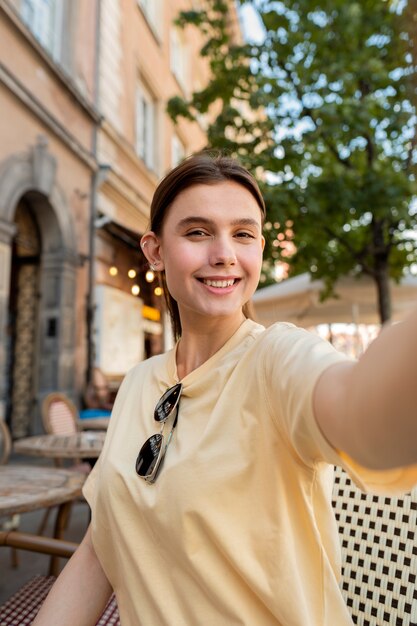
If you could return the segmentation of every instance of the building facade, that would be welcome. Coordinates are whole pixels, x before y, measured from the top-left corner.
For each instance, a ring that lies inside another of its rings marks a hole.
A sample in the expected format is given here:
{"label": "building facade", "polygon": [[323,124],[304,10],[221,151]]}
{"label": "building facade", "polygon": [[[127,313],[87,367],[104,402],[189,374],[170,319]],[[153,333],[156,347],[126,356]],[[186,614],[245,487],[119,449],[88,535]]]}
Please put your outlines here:
{"label": "building facade", "polygon": [[132,364],[165,348],[170,337],[163,322],[162,294],[139,249],[138,240],[147,227],[150,201],[157,182],[170,167],[205,144],[204,129],[195,124],[173,126],[165,111],[167,99],[176,94],[184,94],[203,86],[208,69],[198,55],[199,41],[197,32],[180,32],[172,22],[180,9],[190,8],[196,2],[181,0],[0,0],[0,267],[0,418],[6,418],[15,438],[41,431],[40,408],[43,397],[51,391],[64,391],[80,406],[83,389],[93,366],[101,368],[110,384],[117,384]]}

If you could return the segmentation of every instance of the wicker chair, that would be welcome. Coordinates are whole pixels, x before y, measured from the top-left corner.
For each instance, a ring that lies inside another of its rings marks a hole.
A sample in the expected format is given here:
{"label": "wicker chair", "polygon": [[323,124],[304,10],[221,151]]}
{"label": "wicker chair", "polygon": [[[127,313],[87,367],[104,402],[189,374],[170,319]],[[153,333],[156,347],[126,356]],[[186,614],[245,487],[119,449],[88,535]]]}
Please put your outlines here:
{"label": "wicker chair", "polygon": [[390,498],[365,494],[356,488],[343,470],[336,468],[333,495],[333,504],[341,540],[342,554],[342,592],[355,624],[362,626],[380,626],[387,624],[394,626],[417,626],[417,489],[401,497]]}
{"label": "wicker chair", "polygon": [[[49,434],[63,435],[76,433],[80,430],[78,410],[69,398],[65,394],[57,392],[53,392],[44,397],[42,404],[42,420],[45,432]],[[75,458],[70,469],[87,474],[91,471],[91,465],[88,463]],[[46,527],[51,509],[47,509],[39,527],[38,533],[43,534]],[[64,462],[60,459],[55,459],[56,466],[62,466]]]}
{"label": "wicker chair", "polygon": [[[42,420],[45,431],[48,434],[62,435],[73,434],[80,431],[79,418],[78,410],[69,398],[64,394],[57,392],[53,392],[44,397],[42,404]],[[79,461],[81,459],[74,459],[77,471],[81,471],[88,474],[92,467],[88,463]],[[61,465],[62,461],[58,459],[56,464]]]}
{"label": "wicker chair", "polygon": [[[11,436],[7,425],[3,419],[0,419],[0,465],[4,465],[8,462],[12,446]],[[17,514],[10,516],[0,518],[0,530],[7,531],[18,530],[20,523],[20,516]],[[12,567],[18,567],[18,554],[16,549],[12,547]]]}
{"label": "wicker chair", "polygon": [[[20,589],[0,607],[0,626],[29,626],[33,621],[55,580],[54,577],[36,576]],[[17,532],[0,533],[0,546],[7,546],[69,558],[75,550],[78,545],[70,542]],[[114,594],[110,599],[96,626],[120,626],[119,614]]]}
{"label": "wicker chair", "polygon": [[57,392],[53,392],[44,397],[42,404],[42,419],[45,432],[51,434],[72,434],[79,431],[79,417],[78,410],[70,399],[64,394]]}

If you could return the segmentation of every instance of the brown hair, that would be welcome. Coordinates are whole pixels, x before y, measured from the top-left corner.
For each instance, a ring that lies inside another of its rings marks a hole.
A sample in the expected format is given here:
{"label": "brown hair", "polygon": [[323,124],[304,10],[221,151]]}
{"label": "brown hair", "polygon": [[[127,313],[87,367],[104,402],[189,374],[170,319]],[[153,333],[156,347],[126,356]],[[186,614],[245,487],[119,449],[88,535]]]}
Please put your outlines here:
{"label": "brown hair", "polygon": [[[266,215],[265,203],[255,178],[236,159],[220,154],[214,154],[207,152],[201,152],[187,158],[167,174],[159,184],[154,194],[150,210],[150,228],[156,235],[161,236],[165,218],[170,207],[178,195],[186,189],[199,184],[211,185],[227,181],[233,181],[244,187],[252,194],[260,209],[263,223]],[[174,336],[176,340],[181,336],[182,330],[178,306],[175,300],[168,291],[164,272],[160,272],[160,280],[171,321]],[[249,309],[246,304],[243,309],[247,318]]]}

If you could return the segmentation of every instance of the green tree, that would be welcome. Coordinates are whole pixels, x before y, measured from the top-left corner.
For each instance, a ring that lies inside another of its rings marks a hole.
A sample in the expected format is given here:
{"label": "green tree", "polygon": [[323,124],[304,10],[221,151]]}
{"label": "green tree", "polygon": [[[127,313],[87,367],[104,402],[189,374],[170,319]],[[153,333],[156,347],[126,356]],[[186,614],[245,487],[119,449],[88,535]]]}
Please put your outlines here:
{"label": "green tree", "polygon": [[412,205],[416,192],[415,169],[415,70],[413,64],[413,40],[407,30],[406,10],[411,11],[406,1],[368,0],[293,0],[240,2],[257,10],[264,34],[262,42],[236,42],[230,24],[230,3],[225,0],[202,0],[201,9],[180,13],[178,25],[200,28],[206,40],[200,54],[208,59],[212,77],[205,88],[192,94],[189,100],[174,98],[169,101],[168,110],[174,120],[181,116],[200,122],[208,113],[208,147],[223,149],[235,155],[259,177],[268,206],[267,241],[267,263],[270,270],[285,248],[289,236],[297,252],[289,259],[291,273],[309,272],[313,276],[324,280],[326,287],[323,297],[330,296],[338,276],[368,274],[376,283],[381,322],[388,320],[391,314],[389,278],[399,279],[417,259],[417,243],[412,231],[417,221],[417,209]]}

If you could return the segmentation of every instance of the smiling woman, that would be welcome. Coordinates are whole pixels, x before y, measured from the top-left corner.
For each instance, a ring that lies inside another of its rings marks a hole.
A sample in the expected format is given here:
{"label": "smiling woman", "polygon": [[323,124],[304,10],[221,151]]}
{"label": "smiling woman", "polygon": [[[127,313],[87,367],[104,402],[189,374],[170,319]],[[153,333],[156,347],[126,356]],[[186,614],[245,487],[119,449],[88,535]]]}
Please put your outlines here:
{"label": "smiling woman", "polygon": [[[257,240],[263,248],[264,242],[261,232],[265,217],[265,204],[257,183],[253,176],[235,160],[222,156],[211,158],[206,152],[185,160],[164,179],[156,190],[151,206],[150,232],[145,234],[142,240],[142,248],[150,263],[161,272],[160,277],[164,290],[168,310],[171,316],[174,336],[178,340],[182,333],[182,323],[177,301],[167,282],[167,275],[158,246],[162,240],[163,234],[175,229],[175,233],[194,242],[200,238],[204,241],[212,238],[219,216],[228,218],[229,227],[234,229],[233,236],[235,240]],[[172,212],[173,204],[180,208],[177,219],[178,223],[173,224]],[[211,269],[207,279],[216,278]],[[211,217],[206,211],[211,207],[214,213]],[[224,268],[219,279],[225,280]],[[252,294],[255,290],[259,279],[258,275]],[[242,199],[242,204],[239,211],[239,204]],[[192,251],[197,252],[195,245]],[[236,282],[240,279],[234,276]],[[218,235],[215,241],[219,241]]]}
{"label": "smiling woman", "polygon": [[[143,236],[142,242],[147,244],[145,253],[151,263],[164,273],[165,291],[172,303],[170,309],[177,308],[181,327],[181,336],[201,330],[221,320],[224,326],[227,320],[227,332],[235,332],[244,319],[243,307],[250,299],[257,287],[261,269],[263,244],[261,208],[251,193],[232,179],[214,184],[194,184],[182,190],[168,208],[160,233],[150,231]],[[214,351],[220,346],[213,344]],[[220,337],[220,343],[225,341]]]}
{"label": "smiling woman", "polygon": [[[156,190],[151,209],[151,225],[141,240],[142,250],[163,281],[177,343],[172,350],[139,363],[127,375],[119,390],[102,453],[82,490],[92,509],[92,529],[60,578],[35,623],[42,626],[93,623],[114,588],[122,625],[195,626],[206,624],[258,626],[348,626],[352,623],[338,585],[340,561],[338,532],[330,500],[333,466],[342,466],[362,490],[404,492],[417,482],[417,398],[415,380],[417,345],[417,312],[408,322],[383,332],[358,363],[351,362],[323,339],[287,323],[277,323],[266,329],[246,316],[245,307],[257,286],[262,262],[264,204],[255,180],[237,161],[221,156],[198,154],[187,159],[165,177]],[[61,607],[76,606],[76,614],[67,614]]]}

